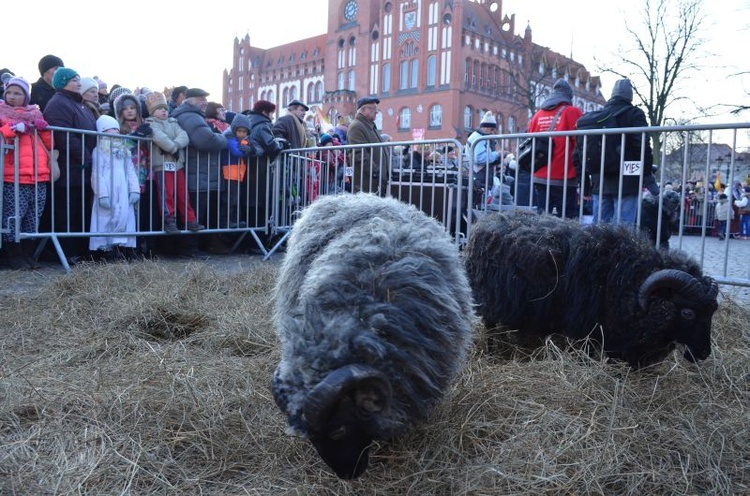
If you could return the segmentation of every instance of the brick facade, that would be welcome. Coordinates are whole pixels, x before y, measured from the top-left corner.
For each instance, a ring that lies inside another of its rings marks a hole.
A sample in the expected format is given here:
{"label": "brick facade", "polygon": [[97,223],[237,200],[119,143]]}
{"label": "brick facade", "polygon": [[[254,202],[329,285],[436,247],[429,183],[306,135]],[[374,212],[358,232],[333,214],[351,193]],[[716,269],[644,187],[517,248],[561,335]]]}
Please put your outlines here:
{"label": "brick facade", "polygon": [[591,75],[581,63],[532,43],[532,29],[527,25],[522,36],[516,33],[515,15],[503,13],[502,0],[329,0],[328,23],[326,34],[267,49],[252,47],[249,35],[234,41],[233,67],[224,73],[223,103],[229,110],[238,111],[250,108],[257,99],[271,100],[282,108],[295,97],[311,106],[310,121],[319,121],[321,116],[334,125],[338,115],[354,115],[356,100],[368,94],[381,98],[378,126],[397,141],[409,140],[420,133],[426,138],[458,138],[463,141],[478,124],[483,113],[489,109],[497,115],[500,132],[524,132],[535,107],[546,95],[557,78],[566,77],[575,91],[574,103],[586,111],[601,107],[605,100],[601,94],[599,77]]}

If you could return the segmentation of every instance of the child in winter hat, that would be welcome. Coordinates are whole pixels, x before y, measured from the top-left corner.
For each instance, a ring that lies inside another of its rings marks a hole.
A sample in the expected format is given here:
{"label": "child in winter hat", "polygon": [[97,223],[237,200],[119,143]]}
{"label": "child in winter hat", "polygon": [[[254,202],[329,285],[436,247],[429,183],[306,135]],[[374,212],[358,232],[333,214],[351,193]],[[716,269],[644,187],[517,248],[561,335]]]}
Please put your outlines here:
{"label": "child in winter hat", "polygon": [[3,91],[5,91],[11,86],[16,86],[20,88],[23,92],[25,96],[23,103],[23,107],[29,105],[30,95],[30,86],[28,82],[24,78],[20,77],[11,77],[4,83],[3,87]]}
{"label": "child in winter hat", "polygon": [[154,112],[160,108],[168,109],[168,104],[165,96],[160,92],[151,92],[145,96],[145,101],[147,109],[149,115],[154,115]]}
{"label": "child in winter hat", "polygon": [[180,232],[177,223],[177,213],[185,224],[187,229],[194,232],[206,229],[197,220],[196,215],[189,198],[181,198],[181,194],[176,192],[183,192],[187,190],[184,167],[185,149],[189,143],[189,136],[176,119],[168,117],[168,104],[164,95],[159,92],[152,92],[146,96],[146,103],[150,117],[146,118],[146,123],[153,128],[153,142],[151,162],[153,177],[159,184],[156,190],[164,218],[164,230],[169,234],[175,234]]}

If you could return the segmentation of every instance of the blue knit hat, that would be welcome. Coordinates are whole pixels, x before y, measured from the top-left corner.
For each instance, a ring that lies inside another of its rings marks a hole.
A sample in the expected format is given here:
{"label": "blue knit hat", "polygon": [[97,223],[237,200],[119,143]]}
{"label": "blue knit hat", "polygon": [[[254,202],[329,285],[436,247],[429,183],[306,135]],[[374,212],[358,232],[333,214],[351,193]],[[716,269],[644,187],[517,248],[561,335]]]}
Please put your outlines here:
{"label": "blue knit hat", "polygon": [[331,134],[326,133],[322,133],[320,136],[319,141],[320,145],[323,146],[329,143],[333,143],[333,138]]}
{"label": "blue knit hat", "polygon": [[64,88],[68,83],[72,79],[79,75],[76,71],[70,68],[60,67],[55,72],[52,81],[52,85],[54,89],[60,90]]}
{"label": "blue knit hat", "polygon": [[633,90],[631,81],[626,78],[618,80],[614,83],[611,98],[619,97],[629,102],[632,102],[633,96]]}

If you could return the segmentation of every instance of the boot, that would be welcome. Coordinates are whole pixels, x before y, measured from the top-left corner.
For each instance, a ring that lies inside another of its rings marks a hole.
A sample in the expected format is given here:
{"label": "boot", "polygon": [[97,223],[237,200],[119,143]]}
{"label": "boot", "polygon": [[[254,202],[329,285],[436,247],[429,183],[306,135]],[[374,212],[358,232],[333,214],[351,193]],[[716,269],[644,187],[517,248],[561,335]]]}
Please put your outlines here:
{"label": "boot", "polygon": [[176,234],[180,232],[179,228],[177,227],[176,218],[173,216],[166,216],[164,220],[164,231],[168,234]]}
{"label": "boot", "polygon": [[29,266],[24,258],[21,248],[20,244],[16,243],[7,243],[3,245],[3,247],[7,254],[7,262],[10,269],[15,270],[25,270],[29,269]]}
{"label": "boot", "polygon": [[205,229],[205,227],[196,220],[187,223],[187,229],[192,232],[195,232],[200,231]]}
{"label": "boot", "polygon": [[21,249],[24,259],[29,267],[33,270],[37,270],[41,268],[41,266],[36,259],[32,258],[35,250],[34,244],[32,239],[25,239],[21,241]]}

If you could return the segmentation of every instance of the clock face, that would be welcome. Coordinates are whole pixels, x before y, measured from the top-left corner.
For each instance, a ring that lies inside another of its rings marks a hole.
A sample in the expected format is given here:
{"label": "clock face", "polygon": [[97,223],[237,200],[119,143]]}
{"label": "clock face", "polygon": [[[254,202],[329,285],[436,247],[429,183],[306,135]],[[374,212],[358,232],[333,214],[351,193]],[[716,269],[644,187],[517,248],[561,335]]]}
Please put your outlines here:
{"label": "clock face", "polygon": [[344,14],[346,20],[351,21],[355,18],[358,10],[358,6],[356,0],[349,0],[345,6]]}

